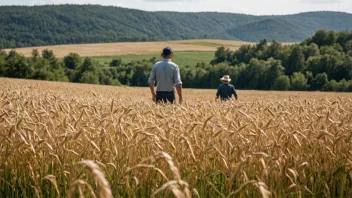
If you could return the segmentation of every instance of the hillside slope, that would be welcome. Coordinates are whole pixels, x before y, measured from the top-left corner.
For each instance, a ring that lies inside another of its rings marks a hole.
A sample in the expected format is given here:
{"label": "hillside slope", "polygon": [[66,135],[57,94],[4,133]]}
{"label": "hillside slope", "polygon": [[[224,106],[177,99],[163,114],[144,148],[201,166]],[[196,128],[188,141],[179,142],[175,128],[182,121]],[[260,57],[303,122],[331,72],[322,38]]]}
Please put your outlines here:
{"label": "hillside slope", "polygon": [[264,38],[268,40],[276,39],[282,42],[290,41],[302,41],[319,29],[338,30],[352,29],[352,14],[336,12],[315,12],[278,16],[258,16],[239,14],[207,12],[197,13],[165,12],[150,12],[109,6],[89,5],[46,5],[44,6],[0,6],[0,49],[18,47],[66,44],[93,43],[108,42],[135,41],[175,40],[212,38],[221,39],[232,39],[248,41],[258,41]]}
{"label": "hillside slope", "polygon": [[228,34],[236,37],[242,40],[251,41],[258,41],[258,39],[265,39],[269,41],[275,40],[282,41],[293,42],[301,40],[301,38],[306,38],[312,35],[312,31],[311,30],[298,24],[295,24],[285,19],[273,18],[266,19],[259,21],[250,23],[237,27],[233,29],[227,30]]}

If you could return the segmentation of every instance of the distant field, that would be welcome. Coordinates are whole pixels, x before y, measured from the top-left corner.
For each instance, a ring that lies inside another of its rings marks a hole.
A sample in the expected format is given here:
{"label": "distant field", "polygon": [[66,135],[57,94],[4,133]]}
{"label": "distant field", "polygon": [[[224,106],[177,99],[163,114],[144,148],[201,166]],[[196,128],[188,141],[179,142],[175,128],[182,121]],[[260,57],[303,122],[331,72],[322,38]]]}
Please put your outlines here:
{"label": "distant field", "polygon": [[[176,52],[174,56],[173,61],[179,65],[180,66],[190,65],[193,66],[201,62],[209,63],[214,57],[214,52]],[[121,58],[123,63],[128,63],[132,61],[140,61],[144,59],[148,60],[149,59],[153,57],[157,57],[157,60],[161,60],[161,57],[159,53],[153,53],[155,54],[141,55],[130,55],[112,56],[108,56],[92,57],[92,59],[97,61],[109,67],[109,63],[114,59]]]}
{"label": "distant field", "polygon": [[[237,50],[241,45],[248,44],[255,44],[253,43],[239,41],[221,40],[178,40],[180,41],[146,42],[131,42],[109,43],[83,44],[66,45],[44,46],[39,47],[17,48],[14,49],[25,56],[31,56],[32,49],[37,49],[41,51],[45,49],[53,50],[53,51],[58,58],[62,58],[71,52],[77,53],[81,56],[87,56],[91,57],[98,56],[98,57],[105,56],[133,55],[159,54],[164,47],[168,46],[172,47],[174,51],[178,52],[182,51],[207,52],[213,52],[220,46],[224,46],[233,50]],[[9,51],[12,49],[7,49],[4,51]]]}

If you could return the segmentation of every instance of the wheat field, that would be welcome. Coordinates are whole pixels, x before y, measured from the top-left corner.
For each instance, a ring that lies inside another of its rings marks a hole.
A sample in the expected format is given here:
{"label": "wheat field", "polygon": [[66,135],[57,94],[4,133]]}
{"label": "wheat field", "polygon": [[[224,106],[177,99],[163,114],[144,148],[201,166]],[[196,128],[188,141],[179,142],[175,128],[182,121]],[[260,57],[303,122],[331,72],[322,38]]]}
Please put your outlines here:
{"label": "wheat field", "polygon": [[149,88],[139,88],[104,86],[0,78],[0,197],[256,197],[352,197],[352,93],[294,92],[248,91],[238,90],[239,100],[222,103],[214,102],[215,90],[184,89],[184,103],[180,105],[156,105],[152,103]]}
{"label": "wheat field", "polygon": [[[175,52],[184,51],[192,51],[203,52],[216,51],[217,47],[223,46],[232,50],[237,50],[241,46],[247,44],[256,44],[254,43],[240,41],[222,40],[216,40],[206,39],[204,40],[185,40],[171,41],[149,42],[130,42],[108,43],[80,44],[63,45],[45,46],[36,47],[16,48],[14,50],[19,53],[29,58],[32,54],[32,50],[36,49],[40,52],[46,49],[53,51],[57,58],[62,58],[70,53],[76,53],[80,55],[85,57],[100,56],[108,56],[131,55],[141,55],[150,54],[161,53],[162,49],[167,46],[171,46]],[[5,51],[9,52],[12,49],[6,49]]]}

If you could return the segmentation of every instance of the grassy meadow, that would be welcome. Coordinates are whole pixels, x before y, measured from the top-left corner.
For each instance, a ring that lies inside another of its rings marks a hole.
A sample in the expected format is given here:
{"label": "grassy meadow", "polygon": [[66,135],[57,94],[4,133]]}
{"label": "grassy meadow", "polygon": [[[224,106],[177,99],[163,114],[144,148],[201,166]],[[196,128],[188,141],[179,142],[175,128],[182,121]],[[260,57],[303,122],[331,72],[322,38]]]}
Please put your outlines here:
{"label": "grassy meadow", "polygon": [[256,197],[352,197],[352,93],[346,93],[249,91],[238,90],[239,100],[222,103],[214,102],[215,90],[184,89],[184,103],[180,105],[157,105],[152,102],[149,88],[118,87],[0,78],[0,197]]}
{"label": "grassy meadow", "polygon": [[[214,52],[175,52],[174,55],[173,62],[177,63],[180,66],[190,65],[193,66],[197,64],[197,63],[204,62],[209,63],[213,58],[214,60]],[[157,61],[162,59],[160,53],[153,53],[155,54],[137,55],[130,55],[112,56],[92,57],[92,59],[106,66],[109,66],[110,62],[114,59],[122,58],[121,59],[123,63],[128,63],[134,61],[140,61],[144,59],[148,60],[153,57],[155,57]]]}

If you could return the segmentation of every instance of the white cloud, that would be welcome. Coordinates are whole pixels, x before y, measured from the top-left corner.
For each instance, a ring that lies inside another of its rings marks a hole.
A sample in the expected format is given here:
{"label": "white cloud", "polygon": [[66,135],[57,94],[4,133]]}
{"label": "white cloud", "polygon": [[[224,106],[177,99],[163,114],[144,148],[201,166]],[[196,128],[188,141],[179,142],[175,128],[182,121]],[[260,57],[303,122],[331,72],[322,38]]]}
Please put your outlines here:
{"label": "white cloud", "polygon": [[344,0],[302,0],[300,1],[304,3],[319,4],[332,4],[346,2],[348,1]]}
{"label": "white cloud", "polygon": [[202,0],[143,0],[141,1],[150,2],[155,2],[162,3],[177,2],[199,2]]}

